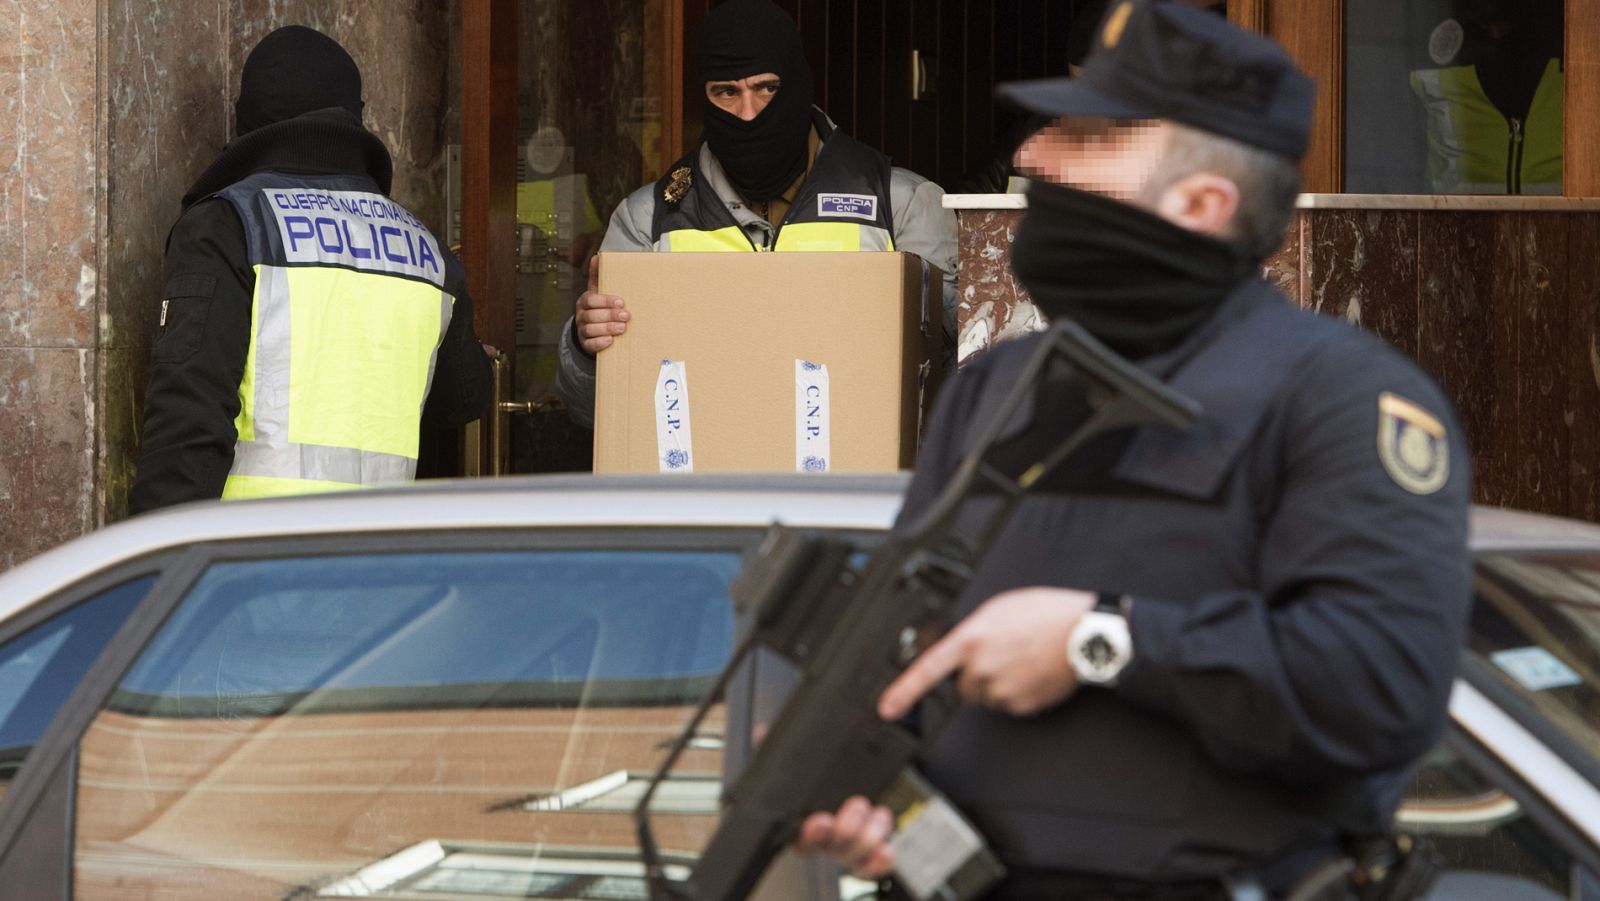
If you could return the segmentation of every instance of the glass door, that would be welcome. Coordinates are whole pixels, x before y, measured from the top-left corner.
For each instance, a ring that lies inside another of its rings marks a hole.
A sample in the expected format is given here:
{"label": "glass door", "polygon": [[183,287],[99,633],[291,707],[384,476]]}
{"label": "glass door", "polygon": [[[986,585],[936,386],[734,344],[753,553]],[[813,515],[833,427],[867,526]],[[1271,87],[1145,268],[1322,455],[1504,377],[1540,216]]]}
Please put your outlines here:
{"label": "glass door", "polygon": [[480,337],[500,349],[495,412],[469,434],[466,471],[481,475],[588,470],[592,460],[592,433],[570,421],[555,392],[561,341],[577,297],[587,288],[589,263],[600,247],[612,211],[635,189],[654,180],[678,151],[678,128],[670,106],[680,75],[684,0],[464,0],[462,11],[461,144],[452,158],[452,221],[460,223],[460,242],[477,306]]}

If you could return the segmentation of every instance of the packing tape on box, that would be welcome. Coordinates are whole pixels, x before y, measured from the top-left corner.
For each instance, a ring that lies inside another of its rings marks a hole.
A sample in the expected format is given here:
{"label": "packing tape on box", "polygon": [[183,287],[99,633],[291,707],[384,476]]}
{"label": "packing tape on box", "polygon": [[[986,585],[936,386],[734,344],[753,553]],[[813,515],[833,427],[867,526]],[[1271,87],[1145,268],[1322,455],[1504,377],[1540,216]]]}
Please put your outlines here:
{"label": "packing tape on box", "polygon": [[831,446],[829,376],[827,365],[796,359],[795,364],[795,467],[797,472],[828,472],[831,467]]}
{"label": "packing tape on box", "polygon": [[661,472],[693,472],[693,460],[690,406],[685,362],[663,360],[659,371],[655,393],[658,457]]}

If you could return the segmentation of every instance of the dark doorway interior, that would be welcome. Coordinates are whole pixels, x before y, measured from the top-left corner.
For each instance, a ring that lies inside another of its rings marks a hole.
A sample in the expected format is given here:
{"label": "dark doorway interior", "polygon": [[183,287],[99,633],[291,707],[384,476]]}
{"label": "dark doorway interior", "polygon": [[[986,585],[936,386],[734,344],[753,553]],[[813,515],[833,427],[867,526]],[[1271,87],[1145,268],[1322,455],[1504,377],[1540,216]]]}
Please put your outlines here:
{"label": "dark doorway interior", "polygon": [[[895,163],[934,180],[953,193],[973,189],[972,178],[999,151],[1021,123],[1017,114],[993,103],[993,86],[1002,81],[1067,74],[1069,27],[1081,9],[1098,5],[1092,0],[777,0],[799,23],[816,76],[818,104],[849,133],[891,156]],[[686,45],[692,46],[695,27],[716,0],[686,0]],[[692,64],[685,67],[685,93],[694,99],[697,89]],[[920,69],[927,85],[919,97],[914,94],[913,78]],[[691,120],[684,133],[692,142],[699,130]],[[698,115],[698,103],[685,103],[686,116]]]}

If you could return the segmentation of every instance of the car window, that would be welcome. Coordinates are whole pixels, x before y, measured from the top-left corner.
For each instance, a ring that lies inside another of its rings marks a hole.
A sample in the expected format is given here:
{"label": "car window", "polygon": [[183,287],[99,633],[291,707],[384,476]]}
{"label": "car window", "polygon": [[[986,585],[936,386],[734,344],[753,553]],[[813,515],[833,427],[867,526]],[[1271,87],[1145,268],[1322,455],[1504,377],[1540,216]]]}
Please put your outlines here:
{"label": "car window", "polygon": [[[231,562],[211,566],[160,629],[81,739],[75,823],[74,896],[87,901],[141,897],[644,897],[629,801],[707,691],[729,656],[734,622],[728,588],[740,559],[734,549],[392,554]],[[717,710],[664,793],[656,826],[668,863],[681,869],[714,828],[721,775],[723,715]]]}
{"label": "car window", "polygon": [[1397,814],[1396,827],[1399,832],[1427,842],[1440,855],[1445,870],[1455,873],[1489,873],[1537,884],[1562,897],[1574,896],[1570,890],[1575,871],[1574,860],[1556,839],[1530,818],[1521,805],[1504,789],[1447,745],[1439,746],[1425,759]]}
{"label": "car window", "polygon": [[1529,701],[1548,722],[1568,736],[1593,759],[1600,759],[1600,555],[1558,554],[1522,555],[1488,555],[1478,562],[1477,597],[1472,617],[1469,647],[1505,686]]}
{"label": "car window", "polygon": [[80,602],[38,624],[0,646],[0,794],[32,748],[106,644],[155,581],[154,574],[128,581]]}

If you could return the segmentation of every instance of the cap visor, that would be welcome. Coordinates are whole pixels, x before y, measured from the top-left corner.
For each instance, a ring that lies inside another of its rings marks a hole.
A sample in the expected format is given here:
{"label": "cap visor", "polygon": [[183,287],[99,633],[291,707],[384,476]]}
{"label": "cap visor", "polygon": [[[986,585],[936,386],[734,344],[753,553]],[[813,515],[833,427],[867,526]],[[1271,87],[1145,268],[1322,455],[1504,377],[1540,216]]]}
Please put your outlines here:
{"label": "cap visor", "polygon": [[1108,96],[1079,79],[1056,78],[1004,83],[997,87],[996,97],[1003,102],[1027,111],[1052,117],[1077,116],[1129,119],[1159,118],[1155,113],[1130,103]]}

